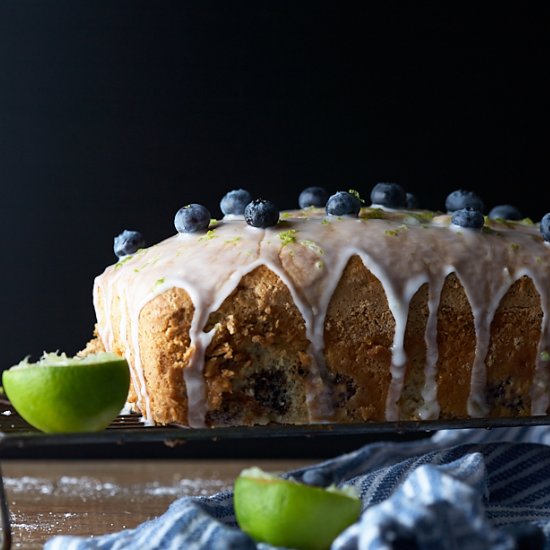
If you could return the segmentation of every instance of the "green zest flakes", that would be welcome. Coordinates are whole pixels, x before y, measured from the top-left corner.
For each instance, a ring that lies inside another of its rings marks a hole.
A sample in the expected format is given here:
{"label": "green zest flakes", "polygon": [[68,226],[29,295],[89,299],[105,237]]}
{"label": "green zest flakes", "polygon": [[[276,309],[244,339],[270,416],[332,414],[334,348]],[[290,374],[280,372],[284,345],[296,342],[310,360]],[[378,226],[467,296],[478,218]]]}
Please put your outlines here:
{"label": "green zest flakes", "polygon": [[323,221],[322,219],[321,224],[325,225],[329,225],[331,223],[327,220],[329,219],[323,218]]}
{"label": "green zest flakes", "polygon": [[498,231],[492,228],[487,225],[483,225],[481,228],[481,232],[484,234],[493,235],[499,237],[504,237],[505,235],[500,231]]}
{"label": "green zest flakes", "polygon": [[357,190],[353,189],[349,189],[348,193],[354,196],[355,197],[363,204],[365,203],[365,200],[361,198],[360,194]]}
{"label": "green zest flakes", "polygon": [[118,261],[115,265],[115,269],[119,269],[121,267],[126,263],[132,259],[133,259],[134,255],[127,255]]}
{"label": "green zest flakes", "polygon": [[228,239],[223,242],[226,244],[237,244],[241,239],[241,237],[239,236],[235,236],[234,238]]}
{"label": "green zest flakes", "polygon": [[[144,254],[148,249],[146,248],[139,248],[134,254],[130,254],[120,259],[115,265],[115,269],[117,269],[121,267],[126,263],[133,259],[138,257]],[[153,248],[154,247],[150,247],[149,249]]]}
{"label": "green zest flakes", "polygon": [[209,223],[209,229],[212,229],[216,227],[220,223],[218,219],[212,218]]}
{"label": "green zest flakes", "polygon": [[383,209],[379,208],[368,208],[366,209],[360,213],[360,218],[363,219],[384,219],[387,217],[386,214]]}
{"label": "green zest flakes", "polygon": [[118,269],[128,262],[134,258],[137,258],[142,255],[149,250],[153,248],[153,246],[152,246],[148,248],[142,248],[138,249],[135,253],[127,255],[121,258],[115,265],[115,269]]}
{"label": "green zest flakes", "polygon": [[206,233],[206,234],[202,236],[198,239],[200,243],[201,242],[208,241],[213,239],[217,237],[216,230],[214,229],[209,229]]}
{"label": "green zest flakes", "polygon": [[314,265],[315,265],[315,268],[320,269],[318,270],[323,269],[324,265],[324,262],[320,260],[317,260]]}
{"label": "green zest flakes", "polygon": [[279,234],[279,237],[282,243],[283,247],[289,244],[294,243],[296,242],[296,238],[297,230],[293,229],[290,229]]}
{"label": "green zest flakes", "polygon": [[518,243],[514,242],[512,242],[511,244],[510,242],[510,246],[513,250],[517,250],[520,249],[520,245]]}
{"label": "green zest flakes", "polygon": [[161,285],[164,284],[165,280],[165,278],[163,277],[161,278],[160,278],[155,281],[154,288],[156,288]]}
{"label": "green zest flakes", "polygon": [[316,243],[310,240],[306,239],[299,241],[299,245],[300,244],[313,251],[319,255],[323,255],[324,254],[324,250]]}
{"label": "green zest flakes", "polygon": [[429,224],[433,219],[436,215],[436,213],[434,212],[428,211],[424,211],[422,212],[409,212],[408,215],[413,218],[418,220],[420,223],[425,224]]}
{"label": "green zest flakes", "polygon": [[485,223],[491,223],[491,221],[495,221],[500,223],[504,225],[509,228],[514,228],[517,222],[503,218],[497,218],[494,220],[489,220],[487,216],[486,215],[486,219]]}
{"label": "green zest flakes", "polygon": [[385,235],[390,236],[397,236],[401,233],[399,232],[407,231],[408,229],[409,228],[405,225],[403,224],[394,229],[389,229],[385,231]]}
{"label": "green zest flakes", "polygon": [[546,362],[550,361],[550,352],[549,352],[545,350],[540,353],[540,359],[545,362]]}
{"label": "green zest flakes", "polygon": [[280,218],[285,219],[287,219],[291,217],[291,214],[288,212],[283,212],[280,214]]}

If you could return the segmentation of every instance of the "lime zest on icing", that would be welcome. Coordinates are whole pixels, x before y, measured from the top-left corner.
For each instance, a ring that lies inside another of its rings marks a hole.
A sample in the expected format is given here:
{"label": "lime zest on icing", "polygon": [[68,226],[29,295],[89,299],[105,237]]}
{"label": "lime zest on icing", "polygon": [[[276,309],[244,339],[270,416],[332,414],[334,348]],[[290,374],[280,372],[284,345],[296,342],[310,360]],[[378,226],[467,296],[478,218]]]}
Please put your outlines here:
{"label": "lime zest on icing", "polygon": [[395,228],[396,229],[391,229],[385,230],[385,234],[389,236],[397,236],[404,231],[408,231],[409,228],[404,224],[402,224]]}
{"label": "lime zest on icing", "polygon": [[279,236],[280,239],[283,247],[289,244],[294,243],[296,242],[296,238],[297,230],[295,229],[290,229],[280,233]]}
{"label": "lime zest on icing", "polygon": [[350,194],[356,198],[363,204],[365,204],[365,200],[361,197],[359,192],[357,190],[353,189],[349,189],[348,192]]}
{"label": "lime zest on icing", "polygon": [[408,212],[407,216],[414,219],[418,220],[421,224],[426,224],[430,223],[437,214],[435,212],[429,211],[419,211],[421,212],[415,211],[417,212]]}
{"label": "lime zest on icing", "polygon": [[305,240],[300,240],[299,243],[300,244],[309,249],[315,252],[319,255],[324,255],[324,251],[318,244],[313,241],[308,239],[303,239]]}
{"label": "lime zest on icing", "polygon": [[369,219],[383,219],[387,218],[387,216],[383,209],[376,207],[368,207],[370,208],[363,209],[360,214],[359,217],[364,220]]}
{"label": "lime zest on icing", "polygon": [[208,241],[213,239],[217,237],[216,230],[214,229],[209,229],[206,233],[198,239],[200,243],[201,242]]}
{"label": "lime zest on icing", "polygon": [[118,261],[115,265],[115,269],[118,269],[128,262],[134,258],[134,255],[132,254],[130,255],[125,256]]}
{"label": "lime zest on icing", "polygon": [[157,279],[154,286],[157,287],[165,283],[165,277],[160,277],[162,278]]}
{"label": "lime zest on icing", "polygon": [[240,236],[236,236],[230,239],[226,239],[224,242],[224,244],[237,244],[241,239],[241,237]]}

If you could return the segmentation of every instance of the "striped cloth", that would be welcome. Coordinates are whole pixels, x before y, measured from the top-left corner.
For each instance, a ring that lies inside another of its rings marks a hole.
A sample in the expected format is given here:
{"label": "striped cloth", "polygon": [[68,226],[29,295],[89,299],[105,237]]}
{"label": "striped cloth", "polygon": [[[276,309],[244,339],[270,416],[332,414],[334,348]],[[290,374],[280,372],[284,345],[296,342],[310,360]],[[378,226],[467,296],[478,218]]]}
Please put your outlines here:
{"label": "striped cloth", "polygon": [[[286,472],[283,476],[298,476],[308,469],[318,469],[331,474],[341,483],[356,486],[363,503],[363,511],[359,520],[343,532],[333,543],[331,550],[398,550],[402,549],[457,550],[502,550],[550,548],[550,426],[440,431],[425,440],[402,442],[377,442],[307,468]],[[255,543],[236,526],[231,491],[204,497],[186,497],[175,501],[164,514],[135,528],[93,538],[56,536],[47,541],[45,550],[141,549],[234,550],[270,550],[272,546]],[[526,527],[537,525],[540,540],[544,532],[545,545],[519,545],[508,529],[511,524]]]}

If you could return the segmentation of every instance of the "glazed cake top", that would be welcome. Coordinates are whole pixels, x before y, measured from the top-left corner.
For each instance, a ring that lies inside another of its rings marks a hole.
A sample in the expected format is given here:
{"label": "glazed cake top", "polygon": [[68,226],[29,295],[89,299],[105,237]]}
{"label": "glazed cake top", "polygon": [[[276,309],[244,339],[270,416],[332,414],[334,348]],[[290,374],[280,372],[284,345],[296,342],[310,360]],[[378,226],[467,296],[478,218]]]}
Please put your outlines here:
{"label": "glazed cake top", "polygon": [[[189,394],[189,421],[191,426],[203,426],[205,407],[202,374],[204,352],[214,333],[203,332],[211,312],[215,312],[237,286],[242,277],[260,265],[265,265],[284,281],[304,319],[315,370],[323,370],[323,336],[325,315],[332,295],[350,258],[356,254],[383,286],[395,324],[392,352],[391,383],[386,405],[386,420],[398,420],[398,401],[402,390],[406,360],[404,337],[410,300],[422,284],[429,283],[429,315],[436,315],[441,289],[447,275],[454,272],[462,284],[471,306],[476,332],[476,350],[472,373],[468,412],[473,417],[483,416],[488,409],[484,399],[485,369],[484,360],[489,345],[491,321],[501,299],[514,281],[523,276],[530,277],[540,295],[543,314],[542,332],[532,396],[532,414],[544,414],[548,405],[548,383],[545,364],[550,346],[548,322],[550,309],[548,282],[550,274],[550,250],[537,225],[529,221],[486,220],[481,229],[460,227],[451,223],[451,215],[422,210],[392,209],[372,206],[361,208],[358,216],[328,216],[323,208],[283,211],[276,226],[263,229],[249,226],[241,216],[226,216],[219,221],[212,221],[207,231],[193,233],[179,233],[159,243],[122,258],[95,279],[94,292],[99,334],[107,349],[113,346],[112,318],[108,309],[114,295],[126,302],[132,334],[121,331],[129,346],[137,350],[137,322],[142,306],[171,287],[183,288],[189,295],[196,310],[189,335],[194,351],[185,379]],[[424,406],[420,414],[425,419],[437,418],[439,412],[435,388],[437,345],[434,329],[426,334],[429,361],[425,370]],[[133,377],[147,403],[147,394],[138,354],[134,359]],[[323,411],[315,411],[316,396],[309,396],[312,413],[322,417]],[[98,307],[98,287],[104,292],[104,310]]]}

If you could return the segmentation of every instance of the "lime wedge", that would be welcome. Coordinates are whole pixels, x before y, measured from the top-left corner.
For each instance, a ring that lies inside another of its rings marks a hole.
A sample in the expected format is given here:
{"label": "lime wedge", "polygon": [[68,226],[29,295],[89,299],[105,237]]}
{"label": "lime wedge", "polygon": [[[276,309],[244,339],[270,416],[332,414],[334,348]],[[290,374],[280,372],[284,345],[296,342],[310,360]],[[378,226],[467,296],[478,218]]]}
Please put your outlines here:
{"label": "lime wedge", "polygon": [[2,382],[4,391],[11,404],[21,417],[38,430],[49,433],[88,432],[104,430],[120,412],[126,402],[130,381],[129,368],[126,360],[115,354],[102,352],[84,357],[68,357],[64,354],[52,353],[45,353],[37,363],[30,363],[27,358],[2,373]]}
{"label": "lime wedge", "polygon": [[352,524],[358,519],[361,509],[361,501],[352,490],[337,489],[333,486],[326,488],[317,487],[291,480],[286,480],[265,472],[258,468],[251,468],[242,471],[236,480],[234,486],[234,506],[237,522],[240,528],[258,542],[301,550],[321,550],[328,549],[333,541],[344,529]]}

